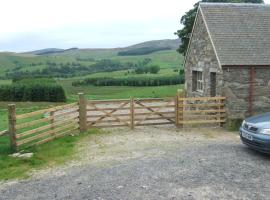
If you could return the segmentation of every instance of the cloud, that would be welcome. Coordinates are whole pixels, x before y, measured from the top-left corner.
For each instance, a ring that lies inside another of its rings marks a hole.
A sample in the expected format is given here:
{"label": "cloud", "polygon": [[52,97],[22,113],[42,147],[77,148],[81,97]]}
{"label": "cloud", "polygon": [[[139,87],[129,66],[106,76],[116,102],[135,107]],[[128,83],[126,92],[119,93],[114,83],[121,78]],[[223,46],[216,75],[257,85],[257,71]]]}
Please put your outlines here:
{"label": "cloud", "polygon": [[111,47],[124,46],[138,42],[155,39],[176,38],[173,34],[176,30],[180,28],[180,17],[187,11],[198,1],[196,0],[119,0],[37,0],[10,0],[6,1],[2,0],[1,4],[0,21],[1,25],[0,42],[0,51],[23,51],[50,47],[67,48],[72,46],[81,47]]}

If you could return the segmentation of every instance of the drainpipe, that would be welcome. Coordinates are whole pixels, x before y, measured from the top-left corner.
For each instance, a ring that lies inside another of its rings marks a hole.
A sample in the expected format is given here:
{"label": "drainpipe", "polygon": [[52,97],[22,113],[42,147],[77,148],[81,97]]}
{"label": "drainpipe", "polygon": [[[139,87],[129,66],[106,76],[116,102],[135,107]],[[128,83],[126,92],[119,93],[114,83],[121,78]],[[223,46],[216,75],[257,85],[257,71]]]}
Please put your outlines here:
{"label": "drainpipe", "polygon": [[249,70],[249,91],[248,106],[248,111],[250,116],[252,116],[253,112],[253,108],[254,92],[254,83],[255,73],[255,69],[254,67],[250,67]]}

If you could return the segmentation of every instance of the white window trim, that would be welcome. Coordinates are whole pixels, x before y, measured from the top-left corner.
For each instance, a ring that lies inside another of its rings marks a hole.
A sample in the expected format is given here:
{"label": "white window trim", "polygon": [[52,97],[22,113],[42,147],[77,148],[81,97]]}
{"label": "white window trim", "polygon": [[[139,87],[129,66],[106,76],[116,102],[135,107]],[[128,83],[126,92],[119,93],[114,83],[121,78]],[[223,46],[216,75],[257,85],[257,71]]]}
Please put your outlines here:
{"label": "white window trim", "polygon": [[[202,93],[204,88],[203,81],[203,75],[202,71],[197,71],[196,75],[197,73],[196,82],[196,90],[197,92],[201,92]],[[200,84],[201,87],[199,87]],[[201,75],[201,77],[199,76]],[[200,80],[199,78],[200,77]]]}

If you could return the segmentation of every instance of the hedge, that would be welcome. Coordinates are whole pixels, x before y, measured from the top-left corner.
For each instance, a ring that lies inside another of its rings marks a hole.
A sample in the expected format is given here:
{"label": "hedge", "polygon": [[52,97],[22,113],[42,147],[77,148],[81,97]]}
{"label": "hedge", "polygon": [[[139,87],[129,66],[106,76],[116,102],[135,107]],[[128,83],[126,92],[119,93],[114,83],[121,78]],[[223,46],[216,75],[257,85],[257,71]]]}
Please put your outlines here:
{"label": "hedge", "polygon": [[105,86],[153,86],[172,85],[183,84],[184,82],[184,77],[182,76],[174,76],[172,77],[139,77],[119,78],[97,78],[93,79],[89,78],[85,79],[82,81],[76,81],[71,84],[74,86],[86,85]]}
{"label": "hedge", "polygon": [[18,81],[13,83],[9,85],[0,85],[0,101],[30,101],[37,102],[41,101],[52,102],[64,102],[66,101],[66,97],[65,92],[61,85],[59,85],[55,83],[53,84],[49,82],[45,83],[42,81],[39,83],[35,81],[31,82],[31,80],[27,80],[29,81]]}

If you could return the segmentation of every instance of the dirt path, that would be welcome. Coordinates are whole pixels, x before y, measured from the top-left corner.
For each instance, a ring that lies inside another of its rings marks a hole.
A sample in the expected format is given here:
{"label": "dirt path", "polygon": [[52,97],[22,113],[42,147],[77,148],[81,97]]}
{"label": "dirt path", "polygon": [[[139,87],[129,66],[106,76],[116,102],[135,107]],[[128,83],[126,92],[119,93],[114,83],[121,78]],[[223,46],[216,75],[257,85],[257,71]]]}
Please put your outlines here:
{"label": "dirt path", "polygon": [[238,134],[226,132],[220,129],[197,129],[180,131],[171,126],[163,126],[161,127],[141,127],[132,132],[127,128],[109,130],[107,134],[93,135],[78,145],[78,154],[80,158],[70,163],[65,167],[57,168],[43,171],[30,180],[26,180],[18,183],[8,184],[2,184],[0,199],[267,199],[270,194],[270,157],[251,151],[239,142]]}

